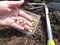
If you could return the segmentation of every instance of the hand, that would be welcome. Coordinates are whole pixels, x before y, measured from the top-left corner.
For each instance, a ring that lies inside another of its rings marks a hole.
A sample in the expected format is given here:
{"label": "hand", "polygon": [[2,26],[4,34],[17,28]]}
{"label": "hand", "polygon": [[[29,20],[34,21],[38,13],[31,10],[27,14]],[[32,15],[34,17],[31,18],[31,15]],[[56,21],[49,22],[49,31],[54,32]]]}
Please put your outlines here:
{"label": "hand", "polygon": [[0,17],[2,15],[6,15],[11,11],[12,11],[13,8],[16,8],[20,6],[24,3],[24,0],[20,0],[22,1],[0,1]]}
{"label": "hand", "polygon": [[[0,13],[2,14],[0,15],[0,25],[4,25],[4,26],[11,26],[11,27],[17,28],[21,30],[24,30],[24,29],[29,29],[29,27],[31,27],[32,26],[32,23],[30,21],[32,21],[32,18],[22,11],[20,9],[17,8],[19,6],[19,4],[22,5],[24,3],[18,2],[18,3],[11,3],[11,2],[9,3],[10,6],[8,6],[6,5],[6,7],[4,8],[4,5],[3,8],[1,9],[2,10],[2,12],[4,12],[4,13],[1,13],[1,12]],[[18,17],[20,20],[24,20],[25,24],[23,25],[19,23],[16,22],[16,18]],[[10,1],[7,1],[7,3]],[[16,6],[16,5],[18,5]],[[20,3],[21,3],[21,4]],[[13,6],[12,6],[13,5]],[[8,7],[9,7],[9,8]],[[5,8],[6,8],[6,9]],[[8,9],[7,9],[8,8]]]}

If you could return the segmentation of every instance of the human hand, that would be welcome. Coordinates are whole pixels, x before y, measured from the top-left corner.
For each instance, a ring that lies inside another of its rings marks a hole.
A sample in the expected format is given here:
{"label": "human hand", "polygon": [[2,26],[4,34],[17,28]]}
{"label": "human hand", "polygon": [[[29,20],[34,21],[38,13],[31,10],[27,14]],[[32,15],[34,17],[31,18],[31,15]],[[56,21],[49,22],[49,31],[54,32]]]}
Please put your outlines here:
{"label": "human hand", "polygon": [[[17,8],[15,4],[13,4],[13,6],[12,5],[12,4],[10,5],[13,7],[8,8],[8,11],[7,9],[6,11],[7,8],[5,6],[6,9],[2,8],[1,10],[3,10],[1,11],[5,13],[0,13],[3,15],[0,15],[0,25],[10,26],[16,28],[21,29],[19,30],[29,29],[32,25],[33,24],[29,21],[32,21],[32,18],[25,13],[19,9]],[[18,16],[19,20],[24,20],[25,24],[24,24],[20,23],[22,24],[16,22],[16,19]],[[20,5],[18,4],[17,4],[18,6]],[[22,2],[21,5],[23,4]],[[15,6],[15,7],[14,8],[14,6]]]}
{"label": "human hand", "polygon": [[9,13],[9,12],[13,11],[11,10],[20,6],[24,3],[24,0],[20,0],[22,1],[0,1],[0,16],[3,15],[8,15]]}

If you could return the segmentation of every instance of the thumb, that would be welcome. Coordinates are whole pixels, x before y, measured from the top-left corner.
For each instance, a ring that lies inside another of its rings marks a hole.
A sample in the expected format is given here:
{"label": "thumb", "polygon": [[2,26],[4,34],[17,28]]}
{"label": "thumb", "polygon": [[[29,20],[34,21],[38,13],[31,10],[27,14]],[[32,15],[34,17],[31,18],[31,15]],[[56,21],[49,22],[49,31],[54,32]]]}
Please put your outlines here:
{"label": "thumb", "polygon": [[9,1],[9,3],[8,1],[9,7],[17,7],[21,6],[24,2],[24,0],[20,0],[22,1]]}

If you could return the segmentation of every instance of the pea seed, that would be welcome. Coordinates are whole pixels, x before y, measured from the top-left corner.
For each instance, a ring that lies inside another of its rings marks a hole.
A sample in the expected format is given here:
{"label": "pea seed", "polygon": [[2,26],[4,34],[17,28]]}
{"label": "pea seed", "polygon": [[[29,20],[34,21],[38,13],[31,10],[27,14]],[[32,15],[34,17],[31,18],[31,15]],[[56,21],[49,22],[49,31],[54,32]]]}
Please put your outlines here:
{"label": "pea seed", "polygon": [[16,18],[15,21],[18,21],[20,19]]}
{"label": "pea seed", "polygon": [[19,20],[19,23],[24,23],[24,21],[23,20]]}
{"label": "pea seed", "polygon": [[34,24],[34,22],[31,23]]}
{"label": "pea seed", "polygon": [[27,31],[32,32],[34,28],[33,27],[29,27],[31,28]]}
{"label": "pea seed", "polygon": [[32,22],[35,22],[36,20],[37,19],[32,19]]}
{"label": "pea seed", "polygon": [[35,28],[31,27],[30,29],[33,30]]}
{"label": "pea seed", "polygon": [[20,18],[16,18],[17,22],[19,19]]}
{"label": "pea seed", "polygon": [[32,22],[33,28],[35,26],[35,22]]}
{"label": "pea seed", "polygon": [[27,31],[32,32],[31,28],[30,30]]}

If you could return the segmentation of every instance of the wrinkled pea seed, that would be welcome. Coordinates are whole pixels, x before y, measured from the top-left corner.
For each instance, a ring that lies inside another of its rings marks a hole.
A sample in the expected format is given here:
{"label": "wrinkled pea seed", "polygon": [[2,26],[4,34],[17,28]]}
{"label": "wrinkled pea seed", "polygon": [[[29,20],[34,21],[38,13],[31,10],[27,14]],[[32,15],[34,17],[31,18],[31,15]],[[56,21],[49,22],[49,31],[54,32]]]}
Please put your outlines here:
{"label": "wrinkled pea seed", "polygon": [[23,23],[24,21],[23,20],[19,20],[19,23]]}
{"label": "wrinkled pea seed", "polygon": [[15,21],[18,21],[20,19],[16,18]]}
{"label": "wrinkled pea seed", "polygon": [[37,20],[33,19],[32,18],[32,22],[35,22]]}
{"label": "wrinkled pea seed", "polygon": [[27,31],[32,32],[34,28],[33,27],[29,27],[31,28]]}
{"label": "wrinkled pea seed", "polygon": [[19,19],[20,18],[16,18],[17,22]]}
{"label": "wrinkled pea seed", "polygon": [[33,25],[35,22],[32,22]]}
{"label": "wrinkled pea seed", "polygon": [[33,30],[35,28],[31,27],[30,29]]}
{"label": "wrinkled pea seed", "polygon": [[30,30],[27,31],[32,32],[31,28]]}

